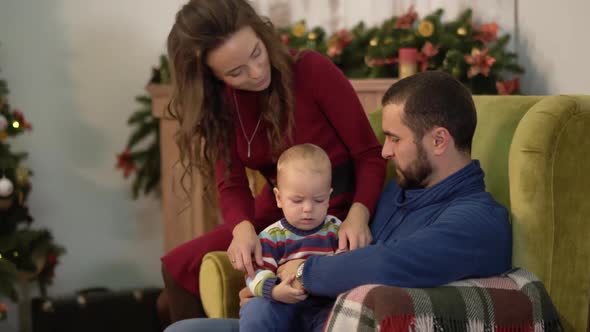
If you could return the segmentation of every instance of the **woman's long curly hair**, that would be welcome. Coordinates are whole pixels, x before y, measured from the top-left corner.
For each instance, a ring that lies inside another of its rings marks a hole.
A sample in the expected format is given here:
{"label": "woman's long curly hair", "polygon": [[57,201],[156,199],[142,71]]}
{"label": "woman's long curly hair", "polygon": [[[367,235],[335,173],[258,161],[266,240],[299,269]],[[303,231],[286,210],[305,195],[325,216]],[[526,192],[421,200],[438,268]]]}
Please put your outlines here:
{"label": "woman's long curly hair", "polygon": [[251,27],[267,48],[271,67],[271,84],[265,93],[261,93],[262,118],[267,129],[266,134],[273,156],[277,156],[284,147],[286,137],[290,137],[293,126],[292,64],[296,59],[281,42],[278,34],[270,21],[259,16],[246,0],[191,0],[179,10],[167,41],[168,55],[171,63],[173,83],[173,94],[168,110],[179,123],[176,139],[180,154],[180,161],[184,168],[183,177],[192,175],[192,168],[198,169],[206,180],[212,178],[213,165],[221,157],[227,166],[231,165],[229,148],[234,137],[234,121],[231,108],[227,103],[226,90],[224,83],[213,75],[212,70],[205,64],[209,53],[219,47],[235,33],[243,27]]}

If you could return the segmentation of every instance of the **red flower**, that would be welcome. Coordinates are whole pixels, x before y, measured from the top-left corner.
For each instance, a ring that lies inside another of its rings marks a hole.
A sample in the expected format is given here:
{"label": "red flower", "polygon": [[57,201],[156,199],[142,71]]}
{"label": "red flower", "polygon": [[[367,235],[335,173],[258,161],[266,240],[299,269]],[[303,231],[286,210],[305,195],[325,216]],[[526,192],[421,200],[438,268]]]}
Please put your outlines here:
{"label": "red flower", "polygon": [[412,5],[405,14],[397,18],[395,22],[394,27],[396,29],[409,29],[418,17],[417,13],[414,9],[414,6]]}
{"label": "red flower", "polygon": [[48,264],[52,265],[56,265],[58,262],[58,256],[53,252],[49,252],[46,257],[46,260]]}
{"label": "red flower", "polygon": [[338,32],[334,34],[329,38],[328,42],[328,46],[327,55],[331,57],[335,57],[341,54],[344,48],[352,42],[353,36],[348,30],[343,29]]}
{"label": "red flower", "polygon": [[471,66],[467,74],[468,78],[471,78],[479,74],[481,74],[485,76],[489,76],[490,68],[494,64],[496,60],[492,57],[487,55],[489,50],[487,48],[482,50],[477,49],[473,48],[471,54],[472,55],[465,55],[465,59],[466,63],[470,64]]}
{"label": "red flower", "polygon": [[7,306],[5,304],[1,303],[0,304],[0,313],[6,312],[7,310]]}
{"label": "red flower", "polygon": [[491,23],[485,24],[483,24],[475,29],[476,35],[473,37],[475,41],[480,41],[485,44],[489,42],[495,41],[497,38],[498,25],[494,22]]}
{"label": "red flower", "polygon": [[496,87],[499,95],[510,95],[515,93],[519,91],[520,89],[520,85],[519,78],[517,77],[512,80],[509,80],[496,82]]}
{"label": "red flower", "polygon": [[435,46],[429,41],[423,45],[421,52],[418,55],[418,62],[420,62],[421,71],[425,71],[427,69],[428,65],[428,60],[438,54],[439,48],[438,46]]}
{"label": "red flower", "polygon": [[136,168],[132,155],[129,149],[125,149],[122,153],[117,155],[117,159],[118,159],[116,167],[123,170],[124,174],[124,177],[127,178]]}

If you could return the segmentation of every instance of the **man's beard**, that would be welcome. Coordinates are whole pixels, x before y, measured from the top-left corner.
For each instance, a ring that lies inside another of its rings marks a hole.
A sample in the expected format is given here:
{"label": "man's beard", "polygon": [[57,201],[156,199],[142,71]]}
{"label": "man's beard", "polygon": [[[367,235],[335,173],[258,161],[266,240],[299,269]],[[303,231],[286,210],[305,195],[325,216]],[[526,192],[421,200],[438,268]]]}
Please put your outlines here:
{"label": "man's beard", "polygon": [[397,176],[396,181],[401,188],[406,189],[421,189],[425,187],[424,181],[432,174],[433,170],[432,166],[428,159],[422,143],[416,144],[417,150],[417,158],[404,170],[396,165]]}

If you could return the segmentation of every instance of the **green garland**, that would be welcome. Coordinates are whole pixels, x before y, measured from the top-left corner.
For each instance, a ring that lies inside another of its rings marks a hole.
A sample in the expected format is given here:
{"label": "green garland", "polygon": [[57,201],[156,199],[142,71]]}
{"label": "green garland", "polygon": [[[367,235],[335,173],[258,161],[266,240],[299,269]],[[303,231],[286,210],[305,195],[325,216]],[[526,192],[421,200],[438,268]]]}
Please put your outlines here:
{"label": "green garland", "polygon": [[[516,60],[516,54],[505,49],[511,37],[507,34],[497,37],[498,26],[494,22],[477,26],[472,25],[472,11],[468,8],[453,21],[443,22],[444,9],[438,9],[420,19],[412,7],[404,15],[391,17],[378,26],[369,28],[362,21],[350,30],[340,30],[328,36],[322,27],[307,28],[305,21],[300,21],[288,26],[277,28],[283,43],[290,48],[298,50],[310,49],[315,50],[329,57],[343,72],[348,78],[386,78],[397,77],[399,69],[398,58],[400,48],[416,48],[418,55],[418,70],[443,70],[453,75],[469,88],[475,94],[515,94],[520,92],[518,74],[525,72]],[[143,95],[135,98],[142,107],[130,117],[128,122],[133,129],[126,150],[119,154],[117,166],[123,170],[125,177],[134,174],[132,190],[134,199],[141,193],[148,194],[158,188],[160,178],[159,121],[151,114],[151,100],[149,96]],[[155,69],[151,83],[170,84],[170,75],[166,56],[160,56],[160,67]],[[147,148],[138,148],[140,142],[150,141]]]}
{"label": "green garland", "polygon": [[[124,151],[117,155],[117,168],[122,170],[126,178],[133,174],[132,187],[133,198],[137,199],[141,193],[147,195],[153,192],[159,195],[160,193],[159,187],[161,171],[160,143],[160,132],[159,119],[153,116],[152,111],[152,103],[150,95],[140,95],[135,97],[136,102],[141,106],[128,118],[127,123],[133,128]],[[152,70],[151,84],[170,84],[171,81],[168,66],[168,62],[166,56],[162,55],[160,58],[160,66]]]}
{"label": "green garland", "polygon": [[454,21],[443,22],[444,9],[439,9],[421,19],[411,7],[404,15],[391,17],[377,27],[367,28],[362,21],[352,29],[337,31],[327,38],[320,28],[307,29],[304,20],[279,30],[283,42],[290,47],[298,50],[313,49],[329,57],[349,78],[389,78],[398,76],[399,66],[399,51],[403,48],[413,48],[417,50],[419,70],[443,70],[453,75],[463,83],[475,94],[512,94],[519,93],[519,80],[517,76],[525,71],[517,62],[517,55],[505,49],[511,37],[507,34],[497,36],[498,25],[493,22],[476,26],[472,25],[472,10],[468,9],[461,13]]}
{"label": "green garland", "polygon": [[[12,152],[7,142],[8,138],[20,135],[33,128],[20,111],[11,108],[8,103],[7,96],[9,92],[5,81],[0,79],[0,218],[0,299],[7,297],[14,301],[18,300],[15,284],[19,280],[37,281],[40,288],[41,295],[45,296],[47,292],[47,286],[52,283],[59,256],[65,253],[64,248],[55,242],[50,232],[44,229],[38,230],[30,228],[33,221],[27,205],[27,199],[31,189],[31,184],[29,178],[32,174],[30,170],[22,165],[28,154],[21,152]],[[6,318],[6,307],[0,302],[0,319]]]}

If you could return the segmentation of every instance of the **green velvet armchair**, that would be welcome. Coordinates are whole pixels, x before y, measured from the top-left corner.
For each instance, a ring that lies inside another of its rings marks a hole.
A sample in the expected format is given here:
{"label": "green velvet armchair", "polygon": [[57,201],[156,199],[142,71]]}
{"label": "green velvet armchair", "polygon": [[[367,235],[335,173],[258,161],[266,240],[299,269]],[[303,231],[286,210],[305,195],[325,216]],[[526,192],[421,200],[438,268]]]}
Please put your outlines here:
{"label": "green velvet armchair", "polygon": [[[479,159],[486,174],[485,179],[488,191],[500,202],[510,209],[513,229],[513,266],[523,267],[536,274],[544,283],[561,317],[562,323],[566,331],[587,331],[590,310],[590,137],[586,136],[590,130],[590,96],[475,96],[478,115],[478,124],[474,139],[472,155],[474,159]],[[200,273],[200,290],[205,310],[211,318],[238,317],[239,304],[238,292],[244,285],[243,275],[233,270],[224,252],[214,252],[205,256]],[[380,112],[374,112],[369,118],[378,137],[382,140]]]}

